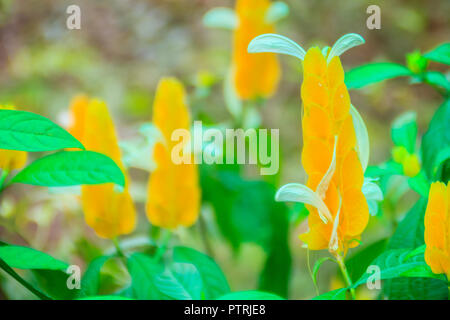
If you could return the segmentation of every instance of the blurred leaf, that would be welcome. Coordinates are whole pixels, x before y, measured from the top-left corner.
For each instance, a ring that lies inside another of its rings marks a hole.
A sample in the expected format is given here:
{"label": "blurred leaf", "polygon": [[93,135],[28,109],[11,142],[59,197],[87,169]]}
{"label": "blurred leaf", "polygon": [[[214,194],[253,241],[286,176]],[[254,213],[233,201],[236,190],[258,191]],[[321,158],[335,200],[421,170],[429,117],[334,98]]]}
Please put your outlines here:
{"label": "blurred leaf", "polygon": [[9,245],[4,246],[0,246],[0,259],[4,260],[8,265],[14,268],[23,269],[41,269],[60,270],[68,268],[68,264],[54,258],[47,254],[31,248],[21,246]]}
{"label": "blurred leaf", "polygon": [[412,190],[413,190],[423,197],[427,197],[429,192],[430,184],[424,172],[424,171],[421,170],[417,175],[408,179],[408,183]]}
{"label": "blurred leaf", "polygon": [[227,73],[226,77],[224,81],[223,93],[226,107],[230,113],[234,118],[236,120],[240,119],[243,111],[242,102],[238,96],[234,85],[233,76],[233,69],[231,68]]}
{"label": "blurred leaf", "polygon": [[428,84],[434,85],[438,87],[442,87],[446,92],[450,91],[450,84],[449,80],[447,80],[446,76],[440,72],[434,71],[428,71],[423,74],[423,76],[425,80]]}
{"label": "blurred leaf", "polygon": [[437,62],[445,64],[450,65],[450,43],[443,43],[434,49],[424,55],[426,58]]}
{"label": "blurred leaf", "polygon": [[163,270],[163,266],[155,261],[147,255],[140,253],[134,253],[128,258],[127,262],[128,270],[132,279],[131,289],[133,293],[133,298],[141,300],[156,300],[163,299],[164,297],[155,285],[155,279]]}
{"label": "blurred leaf", "polygon": [[200,274],[203,285],[204,299],[215,299],[230,292],[230,289],[227,281],[222,271],[212,258],[194,249],[186,247],[175,247],[174,250],[173,257],[174,261],[184,263],[182,262],[194,264]]}
{"label": "blurred leaf", "polygon": [[317,260],[316,261],[313,268],[312,277],[314,284],[317,288],[317,275],[320,268],[322,264],[326,261],[336,261],[329,257],[323,257]]}
{"label": "blurred leaf", "polygon": [[439,108],[434,115],[430,123],[428,130],[423,136],[421,148],[423,166],[430,180],[433,181],[442,177],[435,176],[440,166],[450,158],[450,99],[447,99]]}
{"label": "blurred leaf", "polygon": [[391,136],[395,146],[401,146],[405,147],[407,151],[411,154],[413,154],[415,150],[415,145],[417,134],[417,114],[414,112],[406,112],[400,116],[395,119],[391,127]]}
{"label": "blurred leaf", "polygon": [[386,249],[387,245],[388,239],[382,239],[375,242],[370,245],[363,248],[348,258],[346,262],[346,266],[352,282],[356,281],[366,272],[372,261],[382,253]]}
{"label": "blurred leaf", "polygon": [[296,57],[301,60],[303,60],[306,53],[304,49],[296,43],[290,39],[286,37],[276,34],[265,34],[258,36],[251,41],[248,47],[248,53],[263,53],[267,52],[283,54],[290,55]]}
{"label": "blurred leaf", "polygon": [[84,149],[83,145],[65,130],[45,117],[30,112],[11,110],[0,110],[0,149],[7,149],[33,152],[44,151],[50,151],[67,148],[77,148]]}
{"label": "blurred leaf", "polygon": [[289,7],[285,2],[279,1],[274,1],[276,2],[272,2],[269,8],[266,13],[265,20],[266,23],[271,24],[275,23],[288,16],[289,14]]}
{"label": "blurred leaf", "polygon": [[36,278],[39,288],[54,299],[62,299],[66,300],[75,298],[78,292],[76,289],[70,290],[67,285],[67,281],[69,276],[65,271],[61,270],[47,270],[37,269],[31,271]]}
{"label": "blurred leaf", "polygon": [[78,294],[78,297],[86,297],[93,296],[97,295],[99,290],[100,284],[100,275],[102,267],[105,263],[112,256],[101,256],[91,261],[81,280],[81,288]]}
{"label": "blurred leaf", "polygon": [[210,10],[203,16],[203,24],[207,27],[216,28],[220,28],[229,30],[233,30],[237,27],[239,23],[239,19],[233,10],[229,8],[222,7],[218,7]]}
{"label": "blurred leaf", "polygon": [[350,89],[358,89],[366,86],[373,83],[402,76],[411,76],[412,72],[407,68],[399,64],[385,62],[387,63],[372,63],[357,67],[347,72],[345,76],[345,82],[349,90]]}
{"label": "blurred leaf", "polygon": [[125,179],[121,170],[114,161],[105,155],[96,152],[88,151],[64,151],[46,156],[37,160],[18,173],[8,184],[18,183],[51,187],[68,186],[88,184],[93,184],[114,183],[120,186],[124,187],[125,183]]}
{"label": "blurred leaf", "polygon": [[90,296],[77,299],[78,300],[133,300],[133,299],[126,297],[115,295],[106,295],[102,296]]}
{"label": "blurred leaf", "polygon": [[162,273],[155,277],[154,283],[157,289],[168,297],[178,300],[198,300],[202,298],[203,287],[202,278],[198,270],[193,264],[187,263],[175,263],[169,268],[168,268]]}
{"label": "blurred leaf", "polygon": [[315,297],[313,300],[346,300],[346,294],[347,288],[342,288],[340,289],[336,289]]}
{"label": "blurred leaf", "polygon": [[218,300],[284,300],[280,296],[270,293],[259,291],[242,291],[240,292],[236,292],[230,293],[219,298]]}
{"label": "blurred leaf", "polygon": [[419,50],[417,50],[413,52],[406,55],[406,59],[408,68],[414,73],[418,74],[423,72],[427,69],[428,63],[429,62],[426,58],[422,56]]}

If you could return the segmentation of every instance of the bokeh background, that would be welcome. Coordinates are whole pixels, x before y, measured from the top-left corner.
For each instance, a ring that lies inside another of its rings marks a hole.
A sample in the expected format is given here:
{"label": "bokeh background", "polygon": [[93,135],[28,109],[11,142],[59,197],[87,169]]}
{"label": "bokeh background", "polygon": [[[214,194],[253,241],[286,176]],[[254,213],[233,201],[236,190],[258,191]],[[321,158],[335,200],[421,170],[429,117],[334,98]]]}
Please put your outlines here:
{"label": "bokeh background", "polygon": [[[225,106],[223,95],[223,80],[230,66],[232,35],[230,31],[209,29],[202,25],[202,16],[210,9],[217,6],[234,7],[234,1],[218,0],[70,0],[0,0],[0,104],[14,104],[20,109],[36,112],[65,125],[69,103],[74,95],[83,93],[104,99],[111,109],[121,142],[133,141],[141,125],[151,120],[152,104],[158,80],[164,76],[176,76],[187,86],[193,118],[207,118],[212,123],[227,122],[231,117]],[[342,58],[345,70],[368,62],[387,61],[405,64],[405,54],[418,49],[423,53],[448,39],[450,2],[445,0],[347,1],[323,0],[284,0],[290,6],[290,15],[277,25],[277,33],[287,36],[307,48],[312,45],[331,45],[343,34],[353,32],[362,34],[367,44],[348,51]],[[110,242],[98,238],[86,225],[74,190],[51,190],[16,185],[3,196],[0,214],[0,238],[19,244],[32,244],[35,248],[84,267],[86,263],[101,252],[112,249]],[[406,79],[395,79],[350,92],[352,101],[366,121],[371,141],[371,165],[385,161],[391,153],[390,122],[407,109],[418,112],[419,136],[423,133],[441,98],[433,89],[425,85],[409,84]],[[306,180],[300,161],[302,145],[300,87],[302,76],[301,64],[295,58],[282,56],[283,74],[279,89],[261,110],[263,128],[280,128],[281,172],[279,184]],[[238,252],[233,252],[212,221],[210,210],[204,208],[203,212],[208,244],[226,275],[233,290],[248,290],[257,287],[258,279],[266,254],[259,246],[249,243],[243,244]],[[291,299],[311,298],[315,291],[306,266],[306,254],[297,235],[305,230],[305,224],[293,220],[290,229],[290,245],[293,263],[289,293]],[[128,240],[137,243],[151,231],[144,213],[148,173],[134,168],[131,172],[133,196],[140,213],[138,228]],[[407,194],[386,216],[374,218],[362,241],[369,243],[390,235],[389,228],[381,227],[394,222],[412,205],[415,195]],[[178,241],[205,251],[200,224],[188,230],[179,230],[176,235]],[[81,30],[67,30],[66,25],[66,7],[72,4],[80,5],[82,17]],[[325,264],[320,273],[319,287],[323,293],[338,281],[336,268]],[[381,30],[368,30],[366,7],[375,3],[381,7]],[[12,298],[28,297],[21,287],[0,274],[4,290],[0,295]],[[103,272],[115,282],[126,282],[126,273],[116,265],[112,264]],[[214,82],[207,97],[198,95],[199,77],[203,74],[208,74]],[[324,253],[312,253],[310,257],[313,261]],[[249,179],[253,177],[257,171],[248,170]],[[437,64],[432,67],[438,71],[443,66]]]}

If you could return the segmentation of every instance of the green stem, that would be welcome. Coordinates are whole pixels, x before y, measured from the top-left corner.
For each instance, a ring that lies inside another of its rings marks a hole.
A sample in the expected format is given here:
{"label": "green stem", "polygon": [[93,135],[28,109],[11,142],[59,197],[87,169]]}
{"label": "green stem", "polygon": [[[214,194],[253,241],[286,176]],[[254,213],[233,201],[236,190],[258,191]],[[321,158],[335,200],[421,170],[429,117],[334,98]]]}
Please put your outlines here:
{"label": "green stem", "polygon": [[113,240],[114,245],[118,256],[122,258],[126,258],[126,257],[122,250],[121,250],[119,242],[118,237],[115,237]]}
{"label": "green stem", "polygon": [[165,230],[165,232],[162,239],[161,244],[159,245],[154,257],[156,261],[159,261],[161,259],[165,252],[169,241],[171,237],[172,233],[170,230]]}
{"label": "green stem", "polygon": [[353,300],[356,300],[356,296],[351,279],[349,275],[343,258],[341,255],[337,255],[336,257],[336,261],[337,261],[342,273],[348,287],[350,288],[350,292]]}

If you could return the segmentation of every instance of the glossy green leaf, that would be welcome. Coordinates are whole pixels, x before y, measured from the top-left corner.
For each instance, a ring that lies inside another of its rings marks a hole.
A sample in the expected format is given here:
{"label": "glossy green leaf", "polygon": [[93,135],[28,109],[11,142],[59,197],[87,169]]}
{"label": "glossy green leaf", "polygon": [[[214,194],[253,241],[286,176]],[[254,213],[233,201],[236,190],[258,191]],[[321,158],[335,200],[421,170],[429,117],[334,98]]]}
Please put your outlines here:
{"label": "glossy green leaf", "polygon": [[78,294],[78,297],[88,297],[97,295],[99,290],[100,284],[100,273],[103,266],[106,262],[112,256],[100,256],[92,261],[89,265],[84,274],[81,280],[81,288]]}
{"label": "glossy green leaf", "polygon": [[202,298],[203,284],[201,275],[195,266],[189,263],[174,263],[170,268],[166,268],[164,272],[155,277],[154,284],[158,290],[170,298],[178,300],[198,300]]}
{"label": "glossy green leaf", "polygon": [[7,149],[33,152],[44,151],[50,151],[68,148],[75,148],[84,149],[83,145],[65,130],[45,117],[39,115],[34,113],[24,111],[8,110],[0,110],[0,149]]}
{"label": "glossy green leaf", "polygon": [[407,151],[411,154],[413,154],[415,150],[415,146],[417,135],[417,114],[414,112],[407,112],[396,118],[392,124],[391,129],[391,136],[395,146],[401,146],[405,147]]}
{"label": "glossy green leaf", "polygon": [[377,82],[402,76],[410,76],[414,74],[407,68],[401,65],[394,63],[372,63],[361,66],[355,68],[347,72],[345,76],[345,82],[349,90],[350,89],[358,89]]}
{"label": "glossy green leaf", "polygon": [[12,245],[8,245],[4,246],[0,246],[0,258],[4,261],[10,266],[14,268],[23,269],[39,269],[60,270],[68,268],[68,264],[62,261],[56,259],[47,254],[31,248],[27,247]]}
{"label": "glossy green leaf", "polygon": [[261,291],[243,291],[239,292],[236,292],[230,293],[219,298],[218,300],[282,300],[284,299],[275,294],[265,292]]}
{"label": "glossy green leaf", "polygon": [[173,257],[174,261],[182,263],[189,263],[195,266],[200,274],[203,286],[204,299],[215,299],[230,292],[230,289],[227,281],[222,271],[212,258],[194,249],[186,247],[174,247]]}
{"label": "glossy green leaf", "polygon": [[134,253],[128,258],[127,263],[128,270],[132,279],[131,288],[130,288],[133,294],[133,298],[141,300],[157,300],[166,298],[158,289],[155,284],[155,280],[158,275],[163,272],[163,266],[155,262],[153,259],[146,255],[141,253]]}
{"label": "glossy green leaf", "polygon": [[230,30],[234,30],[238,26],[239,20],[237,16],[233,10],[229,8],[222,7],[218,7],[212,9],[206,13],[203,17],[203,24],[207,27],[216,28],[220,28]]}
{"label": "glossy green leaf", "polygon": [[424,55],[427,59],[441,63],[445,64],[450,65],[450,43],[444,43]]}
{"label": "glossy green leaf", "polygon": [[87,185],[109,183],[114,183],[124,188],[125,180],[123,173],[113,160],[102,154],[90,151],[63,151],[46,156],[37,160],[18,173],[10,182],[10,184],[17,183],[51,187],[69,186],[86,184]]}

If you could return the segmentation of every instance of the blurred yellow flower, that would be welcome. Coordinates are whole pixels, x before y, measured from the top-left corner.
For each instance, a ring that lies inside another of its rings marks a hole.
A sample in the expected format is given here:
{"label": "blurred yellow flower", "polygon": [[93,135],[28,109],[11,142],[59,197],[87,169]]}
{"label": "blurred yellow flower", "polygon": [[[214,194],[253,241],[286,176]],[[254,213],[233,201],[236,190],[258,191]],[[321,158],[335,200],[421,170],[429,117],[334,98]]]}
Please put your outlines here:
{"label": "blurred yellow flower", "polygon": [[235,87],[238,95],[241,99],[248,99],[267,98],[273,95],[277,88],[281,74],[279,62],[275,54],[271,53],[265,53],[256,55],[247,53],[247,48],[251,40],[255,37],[261,34],[274,32],[274,24],[267,22],[266,15],[271,5],[270,0],[237,0],[236,5],[236,13],[238,17],[238,25],[234,32],[233,57],[233,66]]}
{"label": "blurred yellow flower", "polygon": [[[8,172],[12,170],[17,170],[22,168],[25,166],[27,159],[27,153],[23,151],[8,150],[4,149],[0,149],[0,169],[4,170]],[[0,105],[0,109],[15,110],[15,106],[4,106]]]}
{"label": "blurred yellow flower", "polygon": [[71,111],[73,122],[69,130],[72,135],[83,143],[87,150],[94,151],[105,154],[115,161],[124,173],[127,182],[124,191],[117,190],[115,185],[111,183],[99,185],[88,185],[82,186],[82,203],[86,221],[89,226],[91,226],[100,237],[112,239],[120,235],[131,233],[134,230],[136,222],[136,211],[131,197],[128,191],[128,178],[127,173],[121,161],[121,155],[113,122],[111,118],[105,103],[96,99],[90,99],[85,96],[76,96],[71,103]]}
{"label": "blurred yellow flower", "polygon": [[175,164],[171,159],[172,149],[180,143],[171,139],[172,133],[177,129],[190,129],[190,118],[183,85],[177,80],[173,78],[164,78],[159,82],[153,107],[153,123],[161,132],[164,141],[156,144],[153,152],[153,156],[157,166],[156,170],[151,173],[148,186],[147,218],[154,225],[172,230],[180,225],[188,227],[195,223],[199,215],[200,193],[198,178],[198,169],[192,160],[191,164]]}
{"label": "blurred yellow flower", "polygon": [[424,234],[426,246],[425,255],[425,260],[435,274],[446,274],[448,279],[450,279],[450,183],[446,185],[441,182],[434,182],[431,186],[428,199],[428,204],[426,210],[424,222],[425,222],[425,232]]}
{"label": "blurred yellow flower", "polygon": [[393,149],[392,153],[394,161],[401,164],[403,169],[403,173],[407,176],[412,177],[414,177],[419,173],[421,168],[420,163],[418,157],[414,154],[410,154],[405,147],[401,146],[398,146]]}

